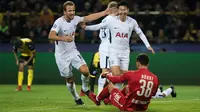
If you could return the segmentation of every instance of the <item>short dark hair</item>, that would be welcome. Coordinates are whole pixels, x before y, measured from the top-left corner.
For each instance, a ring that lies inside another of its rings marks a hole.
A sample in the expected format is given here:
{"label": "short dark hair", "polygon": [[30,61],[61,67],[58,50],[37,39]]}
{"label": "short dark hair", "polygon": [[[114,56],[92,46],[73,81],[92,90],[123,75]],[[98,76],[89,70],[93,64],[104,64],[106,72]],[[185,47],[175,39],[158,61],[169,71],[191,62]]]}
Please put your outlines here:
{"label": "short dark hair", "polygon": [[124,6],[128,8],[128,3],[124,1],[118,3],[118,8],[120,6]]}
{"label": "short dark hair", "polygon": [[137,56],[136,61],[139,62],[141,65],[148,66],[149,62],[149,58],[147,54],[143,53],[141,53]]}
{"label": "short dark hair", "polygon": [[75,8],[75,4],[71,1],[66,1],[63,5],[63,11],[66,11],[66,6],[74,6]]}

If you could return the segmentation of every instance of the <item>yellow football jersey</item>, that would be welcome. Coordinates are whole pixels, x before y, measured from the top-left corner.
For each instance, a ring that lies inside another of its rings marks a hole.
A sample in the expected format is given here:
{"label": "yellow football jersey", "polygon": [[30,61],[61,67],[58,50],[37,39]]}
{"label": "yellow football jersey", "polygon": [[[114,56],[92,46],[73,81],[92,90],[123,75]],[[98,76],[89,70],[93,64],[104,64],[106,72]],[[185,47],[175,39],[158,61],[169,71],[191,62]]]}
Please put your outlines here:
{"label": "yellow football jersey", "polygon": [[[20,51],[22,56],[30,56],[34,53],[32,52],[35,52],[35,48],[33,43],[31,39],[27,38],[24,38],[20,39],[22,42],[22,46],[19,48],[18,48]],[[15,46],[14,48],[16,48]]]}
{"label": "yellow football jersey", "polygon": [[99,52],[97,52],[94,54],[93,61],[93,66],[96,68],[100,67],[99,66],[100,59]]}

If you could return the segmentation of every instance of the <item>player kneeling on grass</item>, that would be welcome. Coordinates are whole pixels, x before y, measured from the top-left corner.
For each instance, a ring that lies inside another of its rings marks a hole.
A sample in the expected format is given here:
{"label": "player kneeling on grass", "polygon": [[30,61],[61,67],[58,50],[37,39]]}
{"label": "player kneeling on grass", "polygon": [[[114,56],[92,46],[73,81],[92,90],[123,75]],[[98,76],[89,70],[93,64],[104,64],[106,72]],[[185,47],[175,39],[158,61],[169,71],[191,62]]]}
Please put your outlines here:
{"label": "player kneeling on grass", "polygon": [[[105,98],[108,102],[110,100],[112,105],[116,106],[118,108],[122,111],[144,111],[147,109],[151,99],[155,94],[158,88],[159,82],[157,76],[152,73],[148,70],[149,61],[149,57],[145,54],[142,53],[137,56],[136,63],[138,70],[134,71],[129,71],[119,76],[113,76],[109,74],[103,74],[102,76],[108,79],[111,83],[108,84],[96,98],[96,95],[90,93],[90,98],[96,105],[100,105],[100,101],[103,100],[105,104]],[[128,84],[121,91],[115,87],[112,83],[125,83],[123,82],[128,82]]]}
{"label": "player kneeling on grass", "polygon": [[170,93],[172,97],[175,98],[177,95],[177,93],[176,93],[173,85],[172,85],[167,89],[163,91],[163,87],[160,85],[155,95],[156,96],[151,97],[154,98],[164,98],[170,95]]}
{"label": "player kneeling on grass", "polygon": [[[17,40],[14,45],[13,48],[13,52],[16,60],[16,64],[19,66],[18,71],[18,88],[17,86],[16,91],[21,91],[22,89],[22,85],[24,74],[24,67],[28,65],[28,75],[27,79],[28,83],[27,82],[28,87],[27,85],[27,90],[30,91],[31,89],[32,82],[33,78],[33,71],[35,60],[35,47],[31,39],[27,38],[24,38]],[[21,54],[19,60],[17,54],[17,53],[19,50]]]}

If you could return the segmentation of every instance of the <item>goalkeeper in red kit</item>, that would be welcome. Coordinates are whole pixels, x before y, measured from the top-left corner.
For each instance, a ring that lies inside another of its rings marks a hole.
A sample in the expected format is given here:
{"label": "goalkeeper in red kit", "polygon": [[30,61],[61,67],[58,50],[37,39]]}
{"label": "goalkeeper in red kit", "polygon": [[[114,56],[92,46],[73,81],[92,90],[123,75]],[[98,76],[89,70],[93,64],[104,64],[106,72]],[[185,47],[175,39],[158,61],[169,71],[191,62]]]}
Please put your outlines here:
{"label": "goalkeeper in red kit", "polygon": [[[107,101],[110,101],[112,105],[116,106],[118,108],[122,111],[131,111],[129,112],[138,111],[144,111],[147,109],[151,99],[155,94],[157,90],[159,85],[159,81],[156,75],[155,75],[148,70],[149,61],[149,57],[146,54],[142,53],[137,56],[136,63],[138,70],[134,71],[129,71],[125,73],[120,76],[112,76],[110,73],[101,75],[107,79],[111,82],[102,90],[102,92],[97,96],[93,94],[90,95],[90,99],[97,105],[100,105],[100,101],[103,100],[105,104],[105,99],[107,99]],[[129,83],[123,88],[125,89],[121,90],[120,90],[115,87],[113,83],[123,83],[125,82]]]}

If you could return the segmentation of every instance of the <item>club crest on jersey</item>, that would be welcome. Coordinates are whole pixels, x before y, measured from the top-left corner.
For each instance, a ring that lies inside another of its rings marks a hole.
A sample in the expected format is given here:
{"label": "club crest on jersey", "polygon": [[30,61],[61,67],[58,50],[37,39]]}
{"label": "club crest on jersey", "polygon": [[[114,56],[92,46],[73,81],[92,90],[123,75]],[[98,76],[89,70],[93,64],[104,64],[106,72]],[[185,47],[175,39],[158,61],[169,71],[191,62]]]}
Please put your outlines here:
{"label": "club crest on jersey", "polygon": [[65,36],[72,35],[70,36],[75,36],[75,32],[68,34]]}
{"label": "club crest on jersey", "polygon": [[123,33],[117,32],[116,35],[116,37],[123,38],[128,38],[128,33]]}

